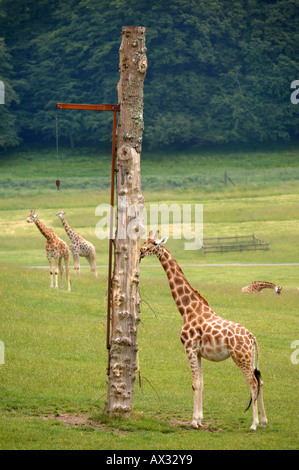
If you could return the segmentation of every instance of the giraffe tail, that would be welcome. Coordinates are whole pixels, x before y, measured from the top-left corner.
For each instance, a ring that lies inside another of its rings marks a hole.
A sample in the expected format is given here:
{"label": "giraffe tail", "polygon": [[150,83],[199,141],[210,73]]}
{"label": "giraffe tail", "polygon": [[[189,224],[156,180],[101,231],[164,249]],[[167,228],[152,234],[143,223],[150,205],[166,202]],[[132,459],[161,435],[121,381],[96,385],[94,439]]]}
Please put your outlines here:
{"label": "giraffe tail", "polygon": [[[256,347],[257,359],[257,365],[254,369],[254,375],[257,381],[257,392],[256,399],[258,398],[260,390],[261,382],[261,373],[259,369],[258,370],[259,354],[258,345],[256,340],[254,337],[253,342],[252,362],[252,366],[254,367],[255,359],[255,349]],[[245,408],[245,412],[250,408],[252,401],[252,395],[249,402],[249,403],[246,409]]]}

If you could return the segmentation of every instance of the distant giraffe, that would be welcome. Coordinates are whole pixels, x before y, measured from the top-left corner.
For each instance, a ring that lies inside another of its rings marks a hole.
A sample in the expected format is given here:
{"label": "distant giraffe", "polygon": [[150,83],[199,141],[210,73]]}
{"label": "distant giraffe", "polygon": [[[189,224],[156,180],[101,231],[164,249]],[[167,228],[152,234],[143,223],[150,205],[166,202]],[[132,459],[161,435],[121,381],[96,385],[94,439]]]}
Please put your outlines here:
{"label": "distant giraffe", "polygon": [[[255,430],[259,422],[257,399],[260,407],[262,428],[266,426],[267,422],[262,395],[262,383],[258,366],[258,346],[256,338],[251,332],[241,325],[221,318],[211,309],[207,300],[202,297],[200,293],[191,286],[177,262],[163,244],[168,238],[158,240],[158,230],[154,237],[152,231],[140,250],[140,260],[147,255],[156,255],[166,273],[173,298],[182,317],[184,323],[180,333],[180,337],[190,364],[192,376],[192,386],[194,393],[194,408],[192,424],[194,428],[201,426],[203,417],[202,406],[203,377],[201,359],[204,358],[211,361],[218,362],[231,357],[244,375],[251,393],[251,401],[253,405],[253,422],[250,429]],[[255,348],[257,353],[257,365],[254,369],[255,355]]]}
{"label": "distant giraffe", "polygon": [[96,253],[93,244],[84,239],[81,235],[74,231],[64,217],[66,213],[62,210],[59,210],[57,214],[56,214],[61,220],[65,230],[71,241],[70,248],[73,256],[75,272],[79,275],[80,273],[80,261],[79,257],[82,256],[86,258],[90,265],[95,277],[98,277],[96,263]]}
{"label": "distant giraffe", "polygon": [[68,286],[68,291],[71,291],[69,272],[69,249],[66,243],[57,236],[52,228],[49,228],[42,224],[38,218],[39,214],[35,214],[35,211],[31,210],[27,219],[27,223],[35,223],[35,224],[42,234],[47,240],[46,247],[46,253],[50,268],[51,283],[50,287],[53,288],[53,275],[52,256],[55,260],[55,288],[58,288],[58,269],[59,267],[61,278],[61,289],[63,286],[63,273],[62,258],[64,258],[66,267],[66,274]]}
{"label": "distant giraffe", "polygon": [[262,289],[269,288],[274,290],[277,296],[281,293],[282,287],[278,286],[277,286],[273,283],[265,281],[254,281],[250,284],[242,288],[242,292],[249,292],[262,293]]}

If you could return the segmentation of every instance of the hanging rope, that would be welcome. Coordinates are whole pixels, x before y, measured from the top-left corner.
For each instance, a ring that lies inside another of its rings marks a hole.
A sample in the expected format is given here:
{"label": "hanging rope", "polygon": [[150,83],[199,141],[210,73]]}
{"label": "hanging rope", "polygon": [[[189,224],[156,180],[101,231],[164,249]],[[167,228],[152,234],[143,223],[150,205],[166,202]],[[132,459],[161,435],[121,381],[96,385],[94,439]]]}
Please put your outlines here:
{"label": "hanging rope", "polygon": [[56,109],[56,151],[57,169],[57,177],[56,181],[57,191],[61,190],[60,189],[59,169],[59,154],[58,129],[58,113]]}

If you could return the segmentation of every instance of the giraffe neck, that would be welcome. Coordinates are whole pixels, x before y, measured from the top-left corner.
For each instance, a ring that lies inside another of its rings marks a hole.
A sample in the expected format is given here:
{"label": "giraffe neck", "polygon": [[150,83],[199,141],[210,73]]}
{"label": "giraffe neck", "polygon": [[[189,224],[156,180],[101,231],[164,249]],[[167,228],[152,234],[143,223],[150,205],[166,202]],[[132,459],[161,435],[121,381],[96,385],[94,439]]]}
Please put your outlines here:
{"label": "giraffe neck", "polygon": [[170,253],[164,246],[160,246],[160,250],[157,254],[158,258],[162,265],[166,273],[171,291],[175,302],[182,316],[184,315],[188,306],[189,306],[194,302],[198,302],[198,301],[202,304],[209,306],[208,301],[202,297],[200,293],[191,286],[177,262]]}
{"label": "giraffe neck", "polygon": [[52,239],[54,233],[52,229],[45,226],[40,220],[36,218],[35,221],[35,223],[37,227],[44,237],[48,240]]}
{"label": "giraffe neck", "polygon": [[66,232],[70,239],[70,240],[74,241],[73,240],[77,235],[76,233],[71,227],[66,220],[67,219],[62,218],[62,223]]}
{"label": "giraffe neck", "polygon": [[273,283],[265,281],[256,281],[256,286],[260,289],[268,288],[275,289],[276,287],[277,286]]}

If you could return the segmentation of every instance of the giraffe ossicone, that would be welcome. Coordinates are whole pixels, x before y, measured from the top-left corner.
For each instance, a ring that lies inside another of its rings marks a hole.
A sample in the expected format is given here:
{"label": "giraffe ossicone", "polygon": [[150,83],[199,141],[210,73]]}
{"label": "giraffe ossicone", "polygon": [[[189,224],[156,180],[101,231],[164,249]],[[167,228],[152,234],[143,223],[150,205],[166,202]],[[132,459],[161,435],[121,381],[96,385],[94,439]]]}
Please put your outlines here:
{"label": "giraffe ossicone", "polygon": [[[219,362],[231,357],[245,377],[251,393],[251,399],[253,410],[253,422],[250,429],[255,430],[259,424],[258,409],[258,403],[260,408],[262,428],[266,426],[267,422],[262,394],[262,383],[258,367],[259,357],[258,343],[254,335],[242,325],[222,318],[213,311],[208,302],[200,293],[191,286],[177,262],[163,244],[165,239],[160,239],[158,230],[154,236],[151,230],[149,236],[140,250],[140,260],[148,255],[156,255],[166,273],[173,298],[183,319],[183,326],[180,332],[180,338],[190,363],[192,378],[192,386],[194,393],[194,400],[193,417],[191,425],[195,428],[202,426],[203,413],[202,404],[203,379],[202,364],[202,358],[215,362]],[[255,351],[257,358],[255,368]]]}
{"label": "giraffe ossicone", "polygon": [[26,219],[27,223],[35,223],[35,224],[41,233],[47,240],[45,247],[46,251],[46,255],[49,263],[50,268],[50,272],[51,282],[50,287],[53,288],[53,274],[52,257],[55,261],[55,267],[54,271],[55,279],[55,288],[58,288],[58,269],[60,272],[61,278],[61,282],[60,287],[63,288],[63,274],[62,257],[65,261],[67,282],[68,284],[68,291],[71,291],[69,271],[69,249],[66,243],[56,235],[53,229],[45,226],[38,218],[39,214],[36,214],[34,210],[31,209],[28,218]]}
{"label": "giraffe ossicone", "polygon": [[73,230],[65,218],[66,213],[61,208],[56,215],[59,217],[67,234],[71,241],[70,247],[74,261],[74,265],[75,273],[79,275],[80,273],[80,256],[86,258],[90,265],[92,271],[97,278],[98,276],[96,262],[96,253],[95,248],[92,243],[86,240],[79,234]]}

